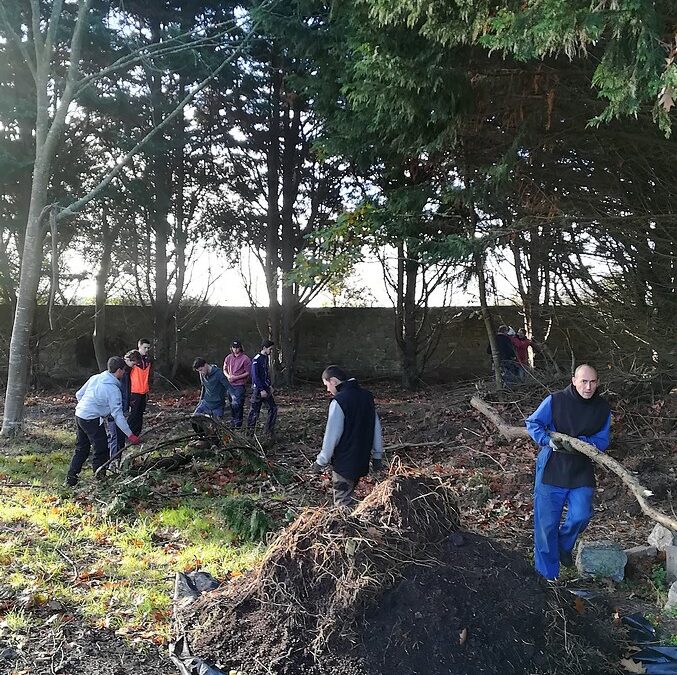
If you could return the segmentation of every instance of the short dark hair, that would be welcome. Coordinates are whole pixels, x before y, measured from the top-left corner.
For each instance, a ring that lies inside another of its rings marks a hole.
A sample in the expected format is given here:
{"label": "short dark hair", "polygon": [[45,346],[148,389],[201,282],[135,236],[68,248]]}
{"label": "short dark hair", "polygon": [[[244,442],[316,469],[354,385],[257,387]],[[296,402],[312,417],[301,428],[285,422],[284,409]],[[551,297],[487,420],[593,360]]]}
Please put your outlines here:
{"label": "short dark hair", "polygon": [[508,326],[503,324],[499,326],[497,332],[500,334],[504,334],[508,332],[509,330]]}
{"label": "short dark hair", "polygon": [[142,338],[138,340],[138,346],[140,346],[143,344],[151,344],[151,341],[147,338]]}
{"label": "short dark hair", "polygon": [[322,374],[322,380],[327,381],[332,377],[337,379],[338,381],[343,382],[349,378],[343,369],[336,365],[330,365],[325,368]]}
{"label": "short dark hair", "polygon": [[265,341],[264,339],[261,345],[262,348],[267,348],[272,347],[275,345],[274,341],[270,340],[271,339],[266,339]]}
{"label": "short dark hair", "polygon": [[133,361],[135,363],[139,364],[143,361],[139,351],[134,349],[129,351],[124,355],[124,359]]}
{"label": "short dark hair", "polygon": [[108,372],[113,373],[120,369],[124,369],[126,365],[124,359],[118,356],[113,356],[108,359],[107,364],[107,368]]}
{"label": "short dark hair", "polygon": [[198,357],[194,359],[192,367],[193,367],[193,370],[197,370],[199,368],[203,367],[207,362],[204,358],[200,357]]}

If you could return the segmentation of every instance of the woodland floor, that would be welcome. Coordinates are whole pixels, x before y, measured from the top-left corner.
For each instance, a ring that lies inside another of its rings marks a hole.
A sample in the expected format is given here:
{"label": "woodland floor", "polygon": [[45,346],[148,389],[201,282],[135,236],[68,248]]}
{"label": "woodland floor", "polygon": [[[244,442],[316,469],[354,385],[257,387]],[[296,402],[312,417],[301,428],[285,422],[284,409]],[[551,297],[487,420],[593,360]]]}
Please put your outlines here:
{"label": "woodland floor", "polygon": [[[266,541],[306,507],[330,502],[329,477],[312,477],[306,473],[321,443],[328,401],[321,387],[306,385],[291,392],[279,392],[278,440],[258,463],[227,455],[196,460],[178,470],[152,471],[137,481],[123,475],[97,484],[87,470],[74,492],[61,487],[74,441],[71,393],[37,395],[28,399],[26,436],[0,445],[0,673],[134,675],[177,672],[167,656],[166,644],[171,635],[171,602],[174,572],[203,568],[221,580],[245,574],[264,554]],[[520,579],[530,575],[533,471],[536,449],[528,440],[504,441],[468,402],[478,384],[430,387],[413,394],[382,382],[366,384],[375,394],[384,429],[388,462],[452,481],[457,493],[467,545],[457,550],[455,566],[467,587],[486,583],[475,577],[478,558],[490,556],[490,541],[498,547],[497,559],[510,559],[511,581],[505,581],[505,597],[478,601],[486,614],[511,598],[524,609],[524,622],[529,624],[540,611],[537,597],[519,597]],[[677,406],[674,399],[626,400],[620,394],[623,385],[615,383],[608,395],[615,412],[611,453],[655,493],[654,506],[674,515],[673,495],[677,495]],[[567,571],[563,578],[567,586],[601,592],[603,609],[590,608],[590,618],[611,625],[615,616],[641,612],[660,628],[665,642],[677,643],[677,619],[661,615],[667,592],[662,566],[656,565],[621,583],[581,581]],[[645,543],[653,526],[615,476],[599,470],[595,514],[585,538],[612,540],[627,548]],[[414,607],[415,602],[449,592],[458,573],[431,570],[407,575],[398,589],[367,617],[376,628],[386,614],[400,613],[407,616],[434,623],[434,617]],[[146,415],[147,439],[180,436],[182,414],[192,412],[198,394],[192,390],[183,394],[154,396]],[[496,406],[507,421],[518,425],[538,404],[547,391],[540,384],[524,385],[506,394],[500,403],[479,384],[479,394]],[[363,673],[470,672],[474,671],[426,667],[423,661],[390,663],[382,642],[371,645],[363,643]],[[471,647],[479,653],[490,647],[496,635],[475,635]],[[488,657],[480,672],[527,672],[516,661],[513,669],[499,668]],[[362,498],[373,489],[374,479],[366,478],[357,489]],[[456,632],[467,618],[454,616],[449,629]],[[562,601],[586,612],[572,597]]]}

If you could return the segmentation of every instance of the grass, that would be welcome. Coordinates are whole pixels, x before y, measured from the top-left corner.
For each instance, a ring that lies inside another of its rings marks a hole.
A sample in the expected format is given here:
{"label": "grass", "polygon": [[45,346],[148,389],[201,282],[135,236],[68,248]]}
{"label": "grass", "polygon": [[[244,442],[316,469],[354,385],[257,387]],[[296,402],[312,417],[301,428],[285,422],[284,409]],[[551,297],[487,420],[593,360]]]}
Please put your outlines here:
{"label": "grass", "polygon": [[[89,466],[82,471],[80,485],[73,491],[63,487],[74,436],[61,430],[47,430],[0,446],[0,489],[0,569],[5,586],[18,597],[31,599],[27,607],[36,607],[55,601],[93,625],[110,627],[122,634],[138,636],[161,644],[169,638],[174,573],[203,568],[218,579],[250,569],[264,553],[263,536],[275,525],[254,496],[244,493],[243,467],[237,471],[237,482],[224,482],[217,492],[200,483],[201,466],[172,475],[155,474],[142,486],[122,487],[112,479],[103,484],[94,482]],[[0,620],[6,628],[15,633],[25,632],[43,613],[6,605]],[[207,468],[210,479],[223,468],[213,464]]]}

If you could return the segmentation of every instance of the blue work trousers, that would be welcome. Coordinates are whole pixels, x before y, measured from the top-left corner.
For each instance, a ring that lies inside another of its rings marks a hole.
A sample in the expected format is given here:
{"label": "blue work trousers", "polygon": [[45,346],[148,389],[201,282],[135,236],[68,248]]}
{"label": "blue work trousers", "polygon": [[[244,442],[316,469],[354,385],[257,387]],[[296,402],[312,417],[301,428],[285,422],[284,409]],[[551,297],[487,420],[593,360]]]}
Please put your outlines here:
{"label": "blue work trousers", "polygon": [[[542,576],[548,579],[558,578],[560,563],[560,552],[568,553],[572,552],[578,537],[586,528],[593,514],[592,502],[594,491],[593,487],[566,488],[542,483],[542,474],[552,450],[544,447],[538,456],[534,494],[534,558],[536,571]],[[562,522],[562,515],[566,504],[567,514]]]}

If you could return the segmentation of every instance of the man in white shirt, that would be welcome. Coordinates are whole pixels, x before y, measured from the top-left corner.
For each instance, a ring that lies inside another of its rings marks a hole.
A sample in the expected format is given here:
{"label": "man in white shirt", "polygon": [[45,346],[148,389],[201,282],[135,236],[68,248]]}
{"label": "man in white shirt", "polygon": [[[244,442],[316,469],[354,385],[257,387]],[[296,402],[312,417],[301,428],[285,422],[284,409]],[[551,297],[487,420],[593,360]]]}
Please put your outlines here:
{"label": "man in white shirt", "polygon": [[[107,363],[107,370],[91,377],[87,381],[76,393],[77,405],[75,410],[76,428],[76,446],[67,474],[66,485],[75,486],[78,481],[78,475],[87,459],[93,445],[94,451],[92,462],[94,472],[109,459],[109,452],[106,431],[105,418],[111,415],[119,429],[128,437],[130,444],[135,445],[139,443],[139,437],[133,434],[124,416],[122,408],[122,393],[119,381],[125,373],[125,361],[120,357],[111,357]],[[98,473],[99,478],[105,477],[105,471]]]}

